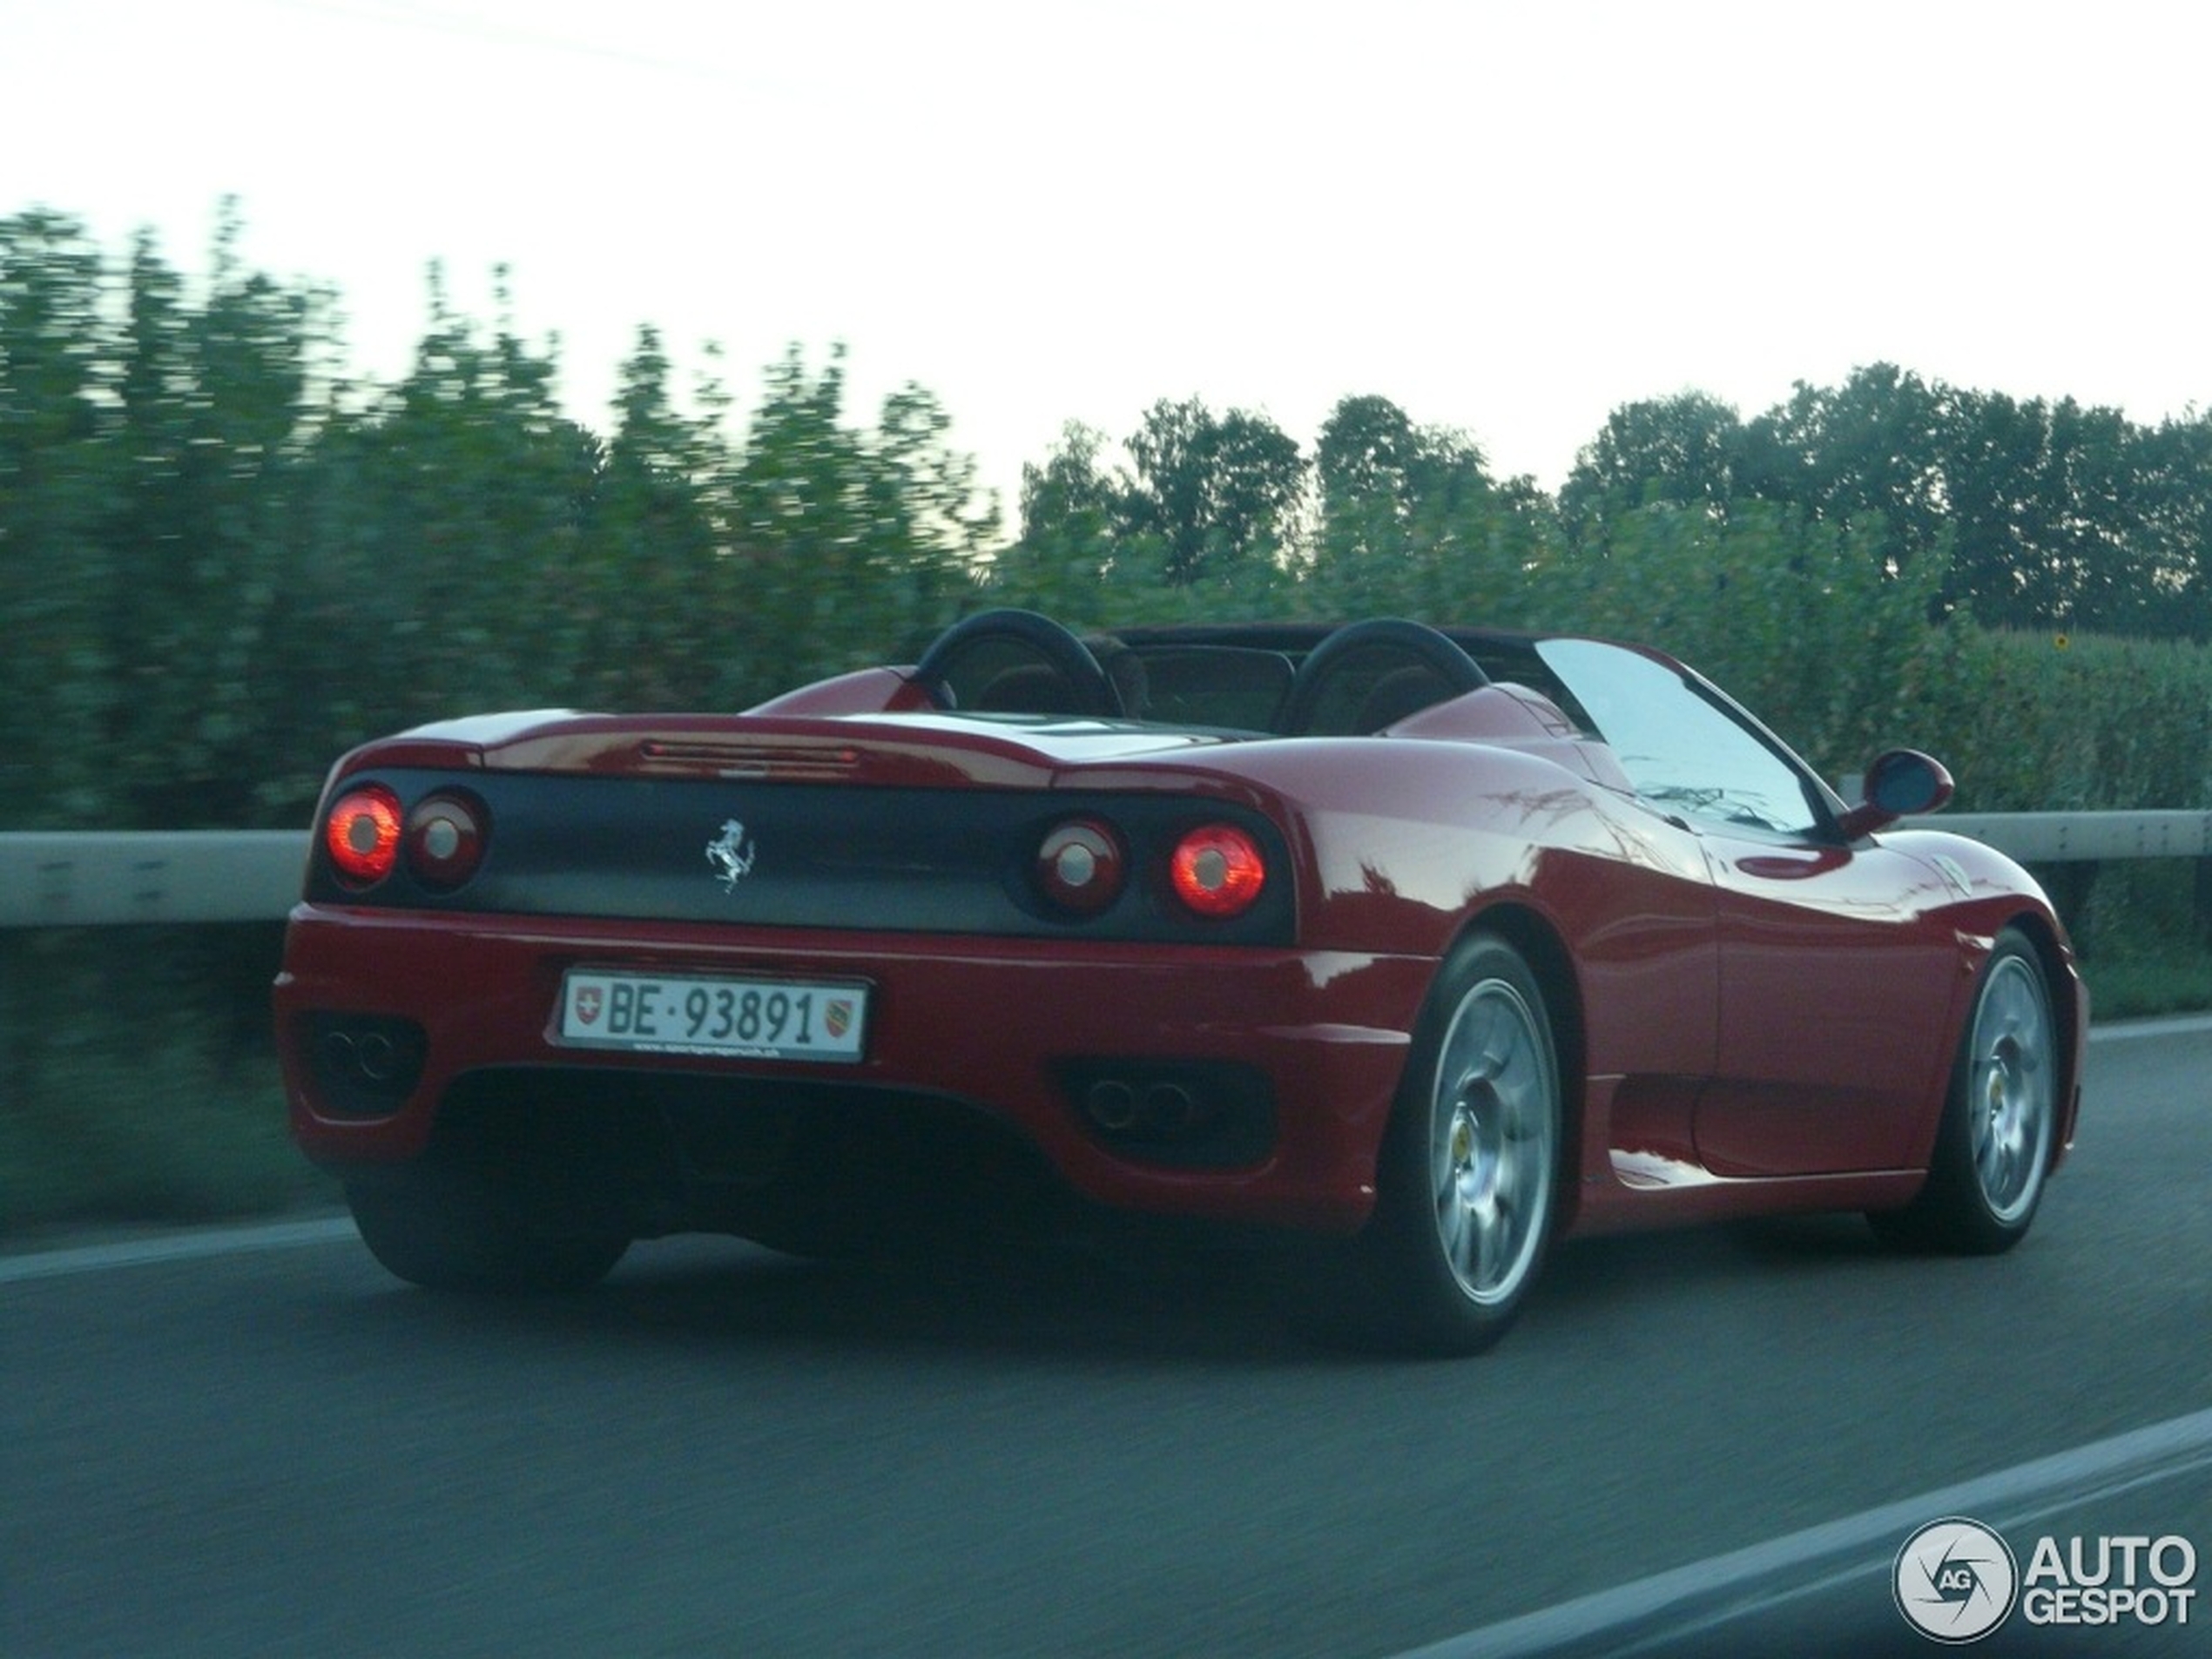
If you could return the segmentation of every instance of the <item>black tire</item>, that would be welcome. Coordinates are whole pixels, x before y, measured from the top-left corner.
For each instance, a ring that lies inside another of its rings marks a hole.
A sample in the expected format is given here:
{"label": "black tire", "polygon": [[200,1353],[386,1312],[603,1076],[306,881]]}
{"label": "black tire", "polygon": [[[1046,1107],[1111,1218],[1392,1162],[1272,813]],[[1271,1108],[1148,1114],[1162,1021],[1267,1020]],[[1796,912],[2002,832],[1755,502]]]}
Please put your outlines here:
{"label": "black tire", "polygon": [[2036,950],[2017,928],[2001,932],[1978,978],[1932,1150],[1927,1178],[1917,1197],[1901,1209],[1869,1213],[1868,1221],[1884,1241],[1906,1249],[1991,1255],[2009,1250],[2026,1236],[2039,1207],[2054,1149],[2060,1106],[2058,1032],[2045,971]]}
{"label": "black tire", "polygon": [[358,1230],[374,1258],[395,1277],[431,1290],[485,1293],[551,1292],[583,1290],[603,1280],[625,1253],[631,1241],[628,1233],[602,1223],[566,1227],[525,1213],[489,1184],[458,1170],[425,1165],[348,1178],[345,1192]]}
{"label": "black tire", "polygon": [[1423,1006],[1380,1154],[1376,1212],[1339,1260],[1321,1315],[1325,1334],[1373,1347],[1437,1355],[1468,1355],[1494,1345],[1509,1328],[1541,1270],[1558,1217],[1565,1118],[1555,1039],[1541,986],[1521,954],[1499,938],[1478,934],[1460,945],[1441,968]]}

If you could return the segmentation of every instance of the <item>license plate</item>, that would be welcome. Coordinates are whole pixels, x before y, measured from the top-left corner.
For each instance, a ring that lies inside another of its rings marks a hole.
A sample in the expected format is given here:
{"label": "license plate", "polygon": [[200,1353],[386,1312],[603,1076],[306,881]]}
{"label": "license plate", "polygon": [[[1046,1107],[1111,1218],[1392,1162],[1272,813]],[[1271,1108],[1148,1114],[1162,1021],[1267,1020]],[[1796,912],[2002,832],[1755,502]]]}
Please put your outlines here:
{"label": "license plate", "polygon": [[861,1059],[867,999],[867,987],[851,982],[713,976],[682,976],[577,969],[564,976],[557,1035],[564,1043],[622,1050],[850,1063]]}

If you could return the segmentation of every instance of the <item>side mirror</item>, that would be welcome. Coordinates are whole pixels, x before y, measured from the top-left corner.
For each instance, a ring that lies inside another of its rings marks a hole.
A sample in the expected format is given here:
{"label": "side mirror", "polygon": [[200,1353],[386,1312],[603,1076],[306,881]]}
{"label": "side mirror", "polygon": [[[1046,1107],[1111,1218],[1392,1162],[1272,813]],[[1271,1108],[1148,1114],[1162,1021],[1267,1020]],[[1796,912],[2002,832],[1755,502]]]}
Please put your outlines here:
{"label": "side mirror", "polygon": [[1950,773],[1939,762],[1919,752],[1899,750],[1883,753],[1868,767],[1859,804],[1848,810],[1838,822],[1844,839],[1853,840],[1886,826],[1903,817],[1936,813],[1950,800],[1955,787]]}

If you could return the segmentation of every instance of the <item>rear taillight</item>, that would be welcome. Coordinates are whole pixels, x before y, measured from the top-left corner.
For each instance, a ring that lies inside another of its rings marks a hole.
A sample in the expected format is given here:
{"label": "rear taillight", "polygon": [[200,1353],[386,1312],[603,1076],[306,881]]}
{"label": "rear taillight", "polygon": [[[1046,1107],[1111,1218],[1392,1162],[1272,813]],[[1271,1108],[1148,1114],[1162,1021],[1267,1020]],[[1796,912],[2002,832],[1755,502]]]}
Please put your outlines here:
{"label": "rear taillight", "polygon": [[1177,898],[1190,911],[1211,920],[1228,919],[1243,914],[1257,901],[1266,882],[1265,863],[1258,845],[1250,834],[1233,826],[1216,823],[1191,830],[1179,840],[1170,859],[1170,881]]}
{"label": "rear taillight", "polygon": [[456,792],[441,792],[420,802],[407,817],[404,843],[410,868],[426,887],[448,891],[466,882],[475,872],[482,858],[488,824],[487,810],[474,797]]}
{"label": "rear taillight", "polygon": [[1035,881],[1047,898],[1058,907],[1083,917],[1098,914],[1110,906],[1123,887],[1126,863],[1118,840],[1108,826],[1093,819],[1071,819],[1054,826],[1039,847],[1035,867]]}
{"label": "rear taillight", "polygon": [[361,888],[376,884],[390,873],[397,860],[401,837],[401,812],[397,794],[383,785],[371,785],[347,792],[330,810],[324,826],[323,842],[331,863],[343,881]]}

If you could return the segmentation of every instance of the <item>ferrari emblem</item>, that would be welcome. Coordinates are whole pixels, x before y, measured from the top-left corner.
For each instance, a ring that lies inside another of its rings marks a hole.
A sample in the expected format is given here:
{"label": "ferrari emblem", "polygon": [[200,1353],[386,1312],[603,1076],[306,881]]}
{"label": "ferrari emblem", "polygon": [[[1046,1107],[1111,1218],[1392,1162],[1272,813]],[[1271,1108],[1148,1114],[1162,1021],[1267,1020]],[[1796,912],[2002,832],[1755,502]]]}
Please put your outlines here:
{"label": "ferrari emblem", "polygon": [[757,844],[748,840],[744,825],[737,819],[725,820],[717,839],[706,845],[705,856],[717,871],[726,891],[733,891],[738,880],[750,873],[758,854]]}

